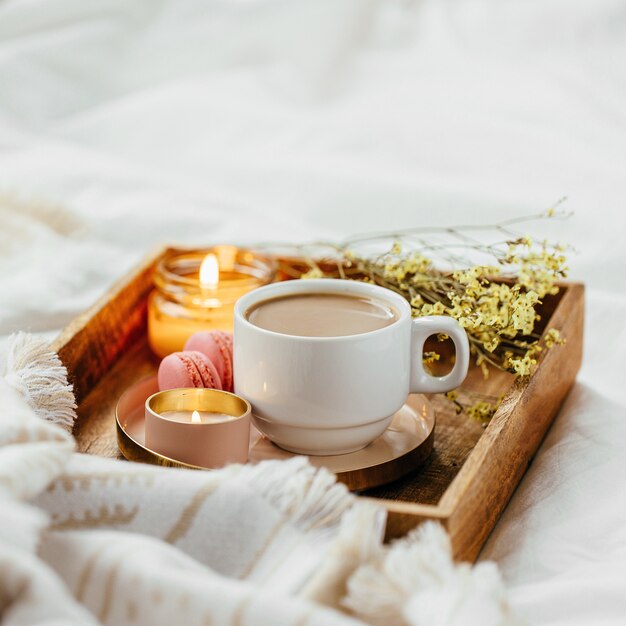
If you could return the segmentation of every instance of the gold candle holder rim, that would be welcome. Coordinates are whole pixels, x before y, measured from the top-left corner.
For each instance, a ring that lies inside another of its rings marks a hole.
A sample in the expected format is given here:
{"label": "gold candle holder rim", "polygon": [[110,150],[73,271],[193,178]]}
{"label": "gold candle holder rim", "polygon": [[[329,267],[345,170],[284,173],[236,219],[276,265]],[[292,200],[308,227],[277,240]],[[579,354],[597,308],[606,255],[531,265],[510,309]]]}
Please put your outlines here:
{"label": "gold candle holder rim", "polygon": [[[242,397],[230,392],[215,389],[199,388],[178,388],[169,390],[158,391],[147,398],[145,402],[146,411],[160,419],[169,419],[161,414],[165,411],[202,411],[226,414],[238,419],[243,419],[252,414],[251,404]],[[235,420],[205,423],[199,424],[188,424],[193,427],[207,427],[231,423]]]}

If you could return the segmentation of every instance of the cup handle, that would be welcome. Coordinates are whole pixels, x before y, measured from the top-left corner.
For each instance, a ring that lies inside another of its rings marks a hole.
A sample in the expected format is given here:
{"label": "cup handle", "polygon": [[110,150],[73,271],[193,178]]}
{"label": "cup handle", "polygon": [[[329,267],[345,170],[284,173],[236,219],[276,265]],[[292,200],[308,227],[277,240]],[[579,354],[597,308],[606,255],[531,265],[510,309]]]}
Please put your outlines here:
{"label": "cup handle", "polygon": [[[412,366],[410,386],[411,393],[436,393],[449,391],[459,386],[466,377],[469,364],[469,344],[466,332],[457,321],[452,318],[444,316],[426,316],[412,319],[412,328],[411,351],[414,360]],[[456,355],[455,364],[451,372],[443,376],[432,376],[425,370],[422,359],[424,343],[430,335],[443,333],[449,336],[455,345]]]}

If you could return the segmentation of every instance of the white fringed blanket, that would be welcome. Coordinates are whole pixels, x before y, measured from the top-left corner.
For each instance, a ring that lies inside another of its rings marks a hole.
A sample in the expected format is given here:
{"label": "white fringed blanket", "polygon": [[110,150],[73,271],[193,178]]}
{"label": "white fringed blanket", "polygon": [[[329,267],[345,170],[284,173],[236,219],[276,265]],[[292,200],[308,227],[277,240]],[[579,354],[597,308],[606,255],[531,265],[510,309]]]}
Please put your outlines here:
{"label": "white fringed blanket", "polygon": [[388,547],[381,544],[385,511],[353,497],[330,473],[312,468],[304,458],[203,472],[160,468],[76,454],[69,430],[74,402],[59,360],[40,340],[21,334],[11,339],[0,372],[0,614],[5,625],[65,624],[166,625],[341,625],[356,624],[434,626],[476,624],[499,626],[513,623],[498,572],[493,564],[454,566],[447,537],[439,526],[427,523],[409,537]]}

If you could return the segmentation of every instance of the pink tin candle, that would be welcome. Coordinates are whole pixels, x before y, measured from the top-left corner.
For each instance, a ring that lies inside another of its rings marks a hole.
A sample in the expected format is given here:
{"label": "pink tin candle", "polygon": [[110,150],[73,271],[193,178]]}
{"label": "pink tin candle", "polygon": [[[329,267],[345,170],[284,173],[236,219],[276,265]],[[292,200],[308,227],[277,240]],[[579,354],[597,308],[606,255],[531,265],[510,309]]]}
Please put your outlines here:
{"label": "pink tin candle", "polygon": [[145,402],[145,442],[148,449],[170,459],[203,468],[218,468],[230,463],[244,463],[248,460],[251,407],[249,403],[237,395],[219,390],[202,388],[183,388],[161,391],[150,396]]}

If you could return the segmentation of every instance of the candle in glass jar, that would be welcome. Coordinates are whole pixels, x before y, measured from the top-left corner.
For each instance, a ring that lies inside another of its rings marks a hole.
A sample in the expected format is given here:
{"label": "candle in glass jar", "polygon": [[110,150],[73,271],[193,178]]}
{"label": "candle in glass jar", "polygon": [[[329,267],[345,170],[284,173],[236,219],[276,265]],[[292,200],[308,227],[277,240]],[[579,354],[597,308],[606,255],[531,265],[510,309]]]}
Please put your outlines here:
{"label": "candle in glass jar", "polygon": [[150,296],[148,306],[148,337],[150,346],[157,356],[163,357],[170,353],[182,350],[187,339],[196,332],[214,329],[232,331],[234,304],[237,299],[249,291],[272,281],[275,274],[275,263],[273,259],[250,251],[232,246],[216,246],[207,250],[171,251],[158,263],[155,274],[155,288]]}

